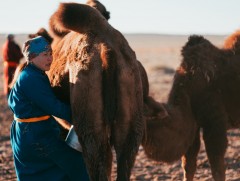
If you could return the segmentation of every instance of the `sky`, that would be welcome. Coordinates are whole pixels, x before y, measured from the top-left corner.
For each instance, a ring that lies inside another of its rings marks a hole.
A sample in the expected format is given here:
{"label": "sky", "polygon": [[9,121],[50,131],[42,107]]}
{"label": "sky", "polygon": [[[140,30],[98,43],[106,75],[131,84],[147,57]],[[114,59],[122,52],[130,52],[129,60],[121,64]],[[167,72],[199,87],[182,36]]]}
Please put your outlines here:
{"label": "sky", "polygon": [[[176,34],[183,35],[196,34],[225,35],[230,34],[240,28],[240,0],[117,0],[99,0],[110,12],[110,18],[109,23],[116,29],[123,33],[143,33],[166,34]],[[87,0],[35,0],[0,0],[0,33],[4,34],[11,33],[17,34],[20,33],[34,33],[41,27],[48,29],[48,22],[49,18],[57,8],[60,2],[70,2],[85,3]]]}

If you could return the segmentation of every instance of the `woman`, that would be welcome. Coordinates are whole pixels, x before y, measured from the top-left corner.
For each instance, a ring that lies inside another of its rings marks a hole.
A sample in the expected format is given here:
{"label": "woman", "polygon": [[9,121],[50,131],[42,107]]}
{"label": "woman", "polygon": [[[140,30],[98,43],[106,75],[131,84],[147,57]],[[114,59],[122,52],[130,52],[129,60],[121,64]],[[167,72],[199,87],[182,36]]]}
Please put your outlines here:
{"label": "woman", "polygon": [[52,62],[52,50],[45,38],[39,36],[25,42],[23,49],[23,53],[26,59],[26,61],[19,71],[19,75],[14,83],[8,99],[9,106],[14,114],[14,120],[11,129],[11,142],[14,158],[14,162],[17,176],[19,181],[62,181],[75,180],[82,181],[89,180],[88,176],[81,153],[71,148],[59,137],[60,131],[57,123],[53,116],[66,120],[70,123],[71,111],[69,105],[66,105],[58,100],[53,93],[47,76],[44,72],[49,70]]}
{"label": "woman", "polygon": [[20,61],[23,57],[20,46],[15,42],[14,38],[15,38],[13,34],[9,34],[7,37],[7,39],[4,43],[2,47],[2,51],[3,65],[3,75],[4,81],[3,83],[4,93],[7,97],[8,98],[10,90],[9,87],[9,85],[12,81],[14,73]]}

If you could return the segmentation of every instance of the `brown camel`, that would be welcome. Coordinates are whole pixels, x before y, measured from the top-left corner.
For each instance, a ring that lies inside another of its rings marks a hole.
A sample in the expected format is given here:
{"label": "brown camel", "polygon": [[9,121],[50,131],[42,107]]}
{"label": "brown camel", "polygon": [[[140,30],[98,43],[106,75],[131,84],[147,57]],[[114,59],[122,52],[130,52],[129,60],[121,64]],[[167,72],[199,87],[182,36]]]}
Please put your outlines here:
{"label": "brown camel", "polygon": [[[177,136],[174,140],[171,136],[177,133],[180,128],[170,126],[178,123],[182,126],[182,118],[189,122],[196,120],[197,126],[195,134],[189,132],[189,139],[195,138],[193,144],[189,146],[190,140],[186,140],[188,150],[180,149],[182,153],[186,152],[182,160],[182,164],[184,171],[184,180],[188,181],[192,181],[195,174],[197,157],[200,147],[200,128],[202,129],[205,146],[211,168],[213,179],[217,181],[225,181],[225,169],[224,156],[227,146],[227,129],[240,127],[240,113],[238,109],[240,106],[240,98],[239,94],[240,90],[240,43],[240,36],[239,33],[227,39],[224,50],[216,47],[210,42],[201,36],[191,36],[182,50],[182,55],[183,59],[179,69],[176,72],[174,82],[166,106],[170,116],[164,119],[156,119],[147,121],[147,134],[148,140],[143,145],[147,155],[156,160],[167,161],[171,161],[172,156],[177,154],[171,149],[172,143],[178,143]],[[179,142],[183,141],[187,138],[179,134]],[[180,116],[173,111],[175,107],[180,112]],[[169,131],[165,131],[165,125],[169,125]],[[178,153],[178,148],[175,144],[173,148]],[[167,151],[165,153],[161,146],[162,144]],[[163,141],[164,137],[167,141]],[[165,123],[166,119],[169,122]],[[167,159],[169,155],[170,159]]]}
{"label": "brown camel", "polygon": [[[87,167],[91,180],[106,180],[110,179],[112,156],[110,144],[113,144],[116,152],[117,162],[117,180],[129,180],[132,167],[133,167],[138,148],[141,143],[144,132],[143,107],[143,95],[141,79],[135,54],[122,34],[109,25],[106,19],[95,9],[87,5],[74,3],[61,3],[56,12],[50,17],[50,29],[67,33],[59,40],[57,44],[53,44],[53,56],[54,60],[49,75],[51,83],[59,92],[59,96],[64,97],[69,97],[72,108],[72,120],[83,148],[83,153]],[[66,92],[66,96],[61,93]]]}
{"label": "brown camel", "polygon": [[[220,49],[216,47],[210,42],[202,37],[197,36],[191,37],[189,41],[183,49],[183,57],[185,62],[189,62],[191,67],[185,68],[187,73],[189,72],[194,83],[195,88],[193,88],[191,102],[192,108],[199,127],[203,129],[203,137],[214,180],[219,181],[225,180],[225,168],[224,157],[227,146],[227,129],[240,127],[240,123],[238,107],[240,106],[240,98],[239,94],[240,88],[240,81],[239,77],[240,69],[240,60],[239,62],[240,54],[240,37],[239,35],[230,49]],[[194,143],[190,148],[184,158],[183,167],[187,173],[188,169],[190,173],[186,175],[187,180],[192,180],[196,167],[196,158],[200,148],[199,128]],[[200,71],[197,64],[191,64],[193,61],[197,62],[202,61],[204,66]],[[197,86],[199,90],[195,90]]]}
{"label": "brown camel", "polygon": [[[157,151],[158,153],[164,153],[161,159],[164,161],[170,162],[179,159],[181,155],[183,155],[191,142],[189,138],[193,138],[192,133],[194,129],[195,122],[191,121],[191,117],[189,112],[189,119],[179,119],[179,117],[183,117],[181,110],[173,109],[168,106],[168,112],[170,108],[175,114],[171,115],[171,119],[176,119],[175,116],[181,121],[177,122],[173,122],[169,121],[169,117],[164,120],[159,128],[160,134],[162,133],[166,136],[162,140],[158,140],[159,143],[162,143],[162,145],[166,145],[169,141],[166,137],[171,138],[173,141],[168,144],[168,149],[167,147],[161,148],[161,152],[157,148],[153,154],[153,150],[151,155],[147,154],[151,159]],[[67,68],[66,70],[66,64],[67,62],[65,58],[61,61],[55,59],[52,66],[50,71],[48,74],[55,92],[59,98],[66,102],[70,102],[69,73]],[[141,63],[138,60],[138,66],[140,71],[143,88],[144,112],[146,119],[151,119],[148,123],[148,129],[152,130],[151,126],[155,126],[154,121],[156,118],[160,119],[168,115],[162,107],[162,104],[157,103],[154,99],[149,96],[149,85],[147,75],[145,70]],[[49,28],[54,31],[51,32],[52,37],[56,37],[54,39],[57,45],[59,41],[71,31],[67,30],[61,30],[59,31],[65,33],[58,33],[59,30],[54,25]],[[187,97],[185,97],[183,104],[188,102]],[[46,33],[42,34],[37,33],[37,35],[45,36]],[[178,129],[177,133],[175,130],[178,128],[183,128],[184,129]],[[151,148],[148,143],[148,149],[153,149]],[[50,24],[52,23],[53,19],[51,19]],[[180,124],[186,125],[181,127]],[[55,69],[56,66],[58,69]],[[59,68],[60,64],[61,68]],[[178,152],[175,151],[178,150]]]}

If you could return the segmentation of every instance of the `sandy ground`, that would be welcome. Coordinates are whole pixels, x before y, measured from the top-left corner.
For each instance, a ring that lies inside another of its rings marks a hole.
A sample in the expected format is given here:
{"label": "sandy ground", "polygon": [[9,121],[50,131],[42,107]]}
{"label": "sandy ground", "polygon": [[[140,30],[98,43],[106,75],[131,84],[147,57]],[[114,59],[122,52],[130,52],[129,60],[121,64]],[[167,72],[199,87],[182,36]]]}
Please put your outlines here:
{"label": "sandy ground", "polygon": [[[157,100],[162,102],[167,100],[168,94],[171,87],[174,73],[181,59],[180,52],[182,46],[187,40],[187,36],[168,36],[146,35],[125,35],[131,47],[135,50],[138,60],[140,60],[148,73],[150,85],[150,92]],[[173,181],[182,180],[183,174],[180,160],[171,164],[156,162],[147,158],[144,153],[142,147],[140,147],[132,173],[131,180],[137,180],[156,181],[160,180],[165,181]],[[13,165],[12,154],[9,137],[9,131],[12,119],[12,114],[7,106],[5,97],[2,94],[2,81],[0,81],[0,181],[3,181],[7,180],[12,181],[16,180],[15,172]],[[226,177],[226,181],[240,181],[240,130],[238,129],[228,131],[228,147],[225,158],[227,164]],[[207,159],[203,142],[202,143],[200,152],[198,156],[197,169],[194,180],[197,181],[212,181],[209,163]],[[207,36],[207,38],[220,47],[224,40],[225,36]],[[21,45],[25,38],[26,40],[26,35],[18,35],[17,40]],[[112,173],[112,178],[114,179],[116,175],[116,163],[114,162]],[[3,34],[0,38],[0,47],[4,39]],[[2,78],[2,64],[0,64],[0,75]]]}

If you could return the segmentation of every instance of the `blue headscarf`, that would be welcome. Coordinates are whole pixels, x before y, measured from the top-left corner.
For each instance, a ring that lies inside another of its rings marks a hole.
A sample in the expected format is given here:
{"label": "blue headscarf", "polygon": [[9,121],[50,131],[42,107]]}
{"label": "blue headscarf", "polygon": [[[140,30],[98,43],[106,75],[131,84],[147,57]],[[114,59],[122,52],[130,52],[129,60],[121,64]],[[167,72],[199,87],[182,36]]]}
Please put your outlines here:
{"label": "blue headscarf", "polygon": [[29,60],[37,56],[41,53],[47,51],[51,51],[51,48],[49,43],[44,37],[40,36],[37,37],[32,39],[31,39],[25,42],[23,46],[23,53],[27,59],[28,60]]}

